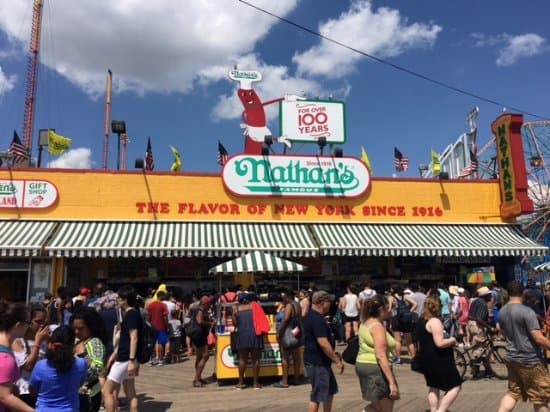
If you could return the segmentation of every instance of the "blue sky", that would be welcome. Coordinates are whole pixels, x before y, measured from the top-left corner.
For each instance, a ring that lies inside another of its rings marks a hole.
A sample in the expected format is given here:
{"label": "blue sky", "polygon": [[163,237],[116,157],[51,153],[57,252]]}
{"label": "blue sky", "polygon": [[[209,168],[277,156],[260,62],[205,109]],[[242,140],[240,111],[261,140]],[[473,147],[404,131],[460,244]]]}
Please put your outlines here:
{"label": "blue sky", "polygon": [[[36,134],[39,128],[54,128],[60,134],[73,138],[72,151],[60,158],[46,155],[43,162],[65,167],[102,168],[105,76],[109,67],[113,72],[112,119],[125,119],[130,140],[128,147],[128,169],[132,169],[135,158],[144,156],[147,139],[151,135],[156,170],[169,170],[173,160],[169,145],[177,146],[183,158],[183,171],[216,172],[217,140],[221,140],[231,155],[242,151],[244,142],[239,119],[242,110],[236,95],[236,84],[226,76],[232,65],[261,71],[265,79],[255,87],[263,100],[304,92],[310,97],[331,95],[346,102],[347,141],[343,148],[345,155],[359,156],[361,145],[366,148],[376,176],[392,176],[394,145],[410,158],[410,170],[400,176],[416,177],[418,164],[429,162],[430,148],[440,152],[469,128],[464,118],[472,106],[479,106],[479,141],[481,145],[490,137],[490,123],[502,112],[502,108],[444,89],[377,63],[265,15],[235,0],[209,0],[190,2],[159,0],[154,2],[91,0],[45,0],[33,156],[37,154]],[[514,1],[481,1],[443,2],[436,0],[414,1],[249,0],[259,6],[351,46],[427,76],[550,119],[548,68],[550,64],[549,28],[550,3],[544,0],[532,0],[527,8]],[[15,128],[21,135],[24,101],[27,40],[30,33],[33,0],[0,0],[0,149],[6,150]],[[116,168],[116,136],[111,136],[109,167]],[[278,114],[270,111],[270,128],[278,134]],[[298,152],[311,155],[317,149],[310,144]]]}

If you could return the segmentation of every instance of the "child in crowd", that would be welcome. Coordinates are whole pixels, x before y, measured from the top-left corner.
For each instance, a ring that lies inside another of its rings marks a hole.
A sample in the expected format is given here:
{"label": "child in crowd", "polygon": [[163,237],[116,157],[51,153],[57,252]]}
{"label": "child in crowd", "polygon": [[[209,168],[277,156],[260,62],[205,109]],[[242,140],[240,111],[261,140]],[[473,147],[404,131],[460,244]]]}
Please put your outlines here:
{"label": "child in crowd", "polygon": [[180,362],[182,330],[182,323],[178,315],[181,315],[181,312],[175,310],[171,313],[172,317],[169,321],[169,335],[171,351],[171,363]]}

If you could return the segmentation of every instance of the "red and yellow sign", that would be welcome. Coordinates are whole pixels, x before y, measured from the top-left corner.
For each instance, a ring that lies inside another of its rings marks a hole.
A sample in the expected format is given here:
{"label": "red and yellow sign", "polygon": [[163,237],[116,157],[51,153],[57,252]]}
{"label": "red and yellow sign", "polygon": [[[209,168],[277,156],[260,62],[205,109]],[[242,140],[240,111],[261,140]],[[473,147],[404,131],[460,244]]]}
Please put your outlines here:
{"label": "red and yellow sign", "polygon": [[[48,209],[0,209],[0,219],[22,219],[140,221],[234,222],[327,223],[387,222],[394,223],[499,223],[506,221],[500,214],[499,206],[501,201],[498,181],[484,181],[405,179],[373,179],[367,192],[354,199],[331,197],[289,199],[280,197],[266,197],[252,198],[233,195],[225,188],[220,175],[126,172],[82,170],[12,169],[12,180],[48,181],[54,183],[59,194],[58,201]],[[9,171],[0,169],[0,180],[10,180]]]}
{"label": "red and yellow sign", "polygon": [[523,115],[519,114],[504,114],[495,120],[492,125],[492,131],[496,138],[499,172],[501,200],[500,212],[503,218],[515,217],[524,214],[533,212],[533,202],[528,196],[528,187],[527,178],[521,133],[521,127],[523,123]]}

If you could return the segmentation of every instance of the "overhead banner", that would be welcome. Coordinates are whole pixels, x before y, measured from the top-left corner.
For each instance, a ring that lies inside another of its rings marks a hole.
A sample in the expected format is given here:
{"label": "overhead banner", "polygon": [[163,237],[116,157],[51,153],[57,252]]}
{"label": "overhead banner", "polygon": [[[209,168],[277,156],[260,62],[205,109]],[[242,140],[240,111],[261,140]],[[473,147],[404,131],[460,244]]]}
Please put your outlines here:
{"label": "overhead banner", "polygon": [[496,138],[497,153],[499,172],[501,198],[500,213],[503,218],[511,218],[524,214],[528,214],[534,212],[534,206],[532,201],[528,195],[528,185],[526,168],[522,142],[521,129],[523,122],[523,115],[519,114],[503,114],[492,123],[492,131]]}
{"label": "overhead banner", "polygon": [[291,197],[331,197],[352,198],[360,196],[367,191],[370,181],[370,174],[365,164],[358,159],[349,157],[285,156],[272,155],[268,156],[238,155],[229,159],[224,168],[222,174],[224,185],[232,194],[251,197],[266,196]]}
{"label": "overhead banner", "polygon": [[317,142],[320,137],[325,137],[328,144],[335,143],[341,144],[345,143],[346,139],[344,102],[336,101],[301,100],[297,101],[280,101],[280,127],[281,135],[292,141],[313,142]]}

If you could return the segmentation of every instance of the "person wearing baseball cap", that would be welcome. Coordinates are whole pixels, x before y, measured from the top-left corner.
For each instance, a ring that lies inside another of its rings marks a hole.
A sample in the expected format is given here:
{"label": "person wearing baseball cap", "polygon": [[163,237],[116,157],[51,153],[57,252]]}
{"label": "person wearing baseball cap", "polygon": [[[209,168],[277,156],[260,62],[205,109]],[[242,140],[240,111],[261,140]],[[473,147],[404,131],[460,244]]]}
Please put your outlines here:
{"label": "person wearing baseball cap", "polygon": [[73,305],[76,307],[80,305],[82,305],[86,306],[88,299],[89,295],[91,295],[92,291],[85,287],[83,287],[79,289],[79,294],[72,299]]}
{"label": "person wearing baseball cap", "polygon": [[303,325],[305,334],[304,357],[304,362],[306,370],[311,381],[312,389],[310,394],[309,411],[318,411],[322,402],[324,412],[330,412],[332,408],[333,398],[338,391],[338,386],[330,364],[335,363],[341,374],[344,370],[344,365],[339,355],[334,351],[335,345],[335,338],[330,328],[325,319],[325,315],[329,312],[334,296],[323,290],[319,290],[314,292],[311,300],[312,306],[303,320]]}

